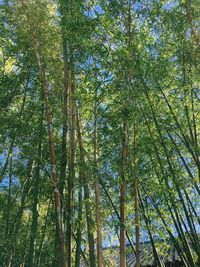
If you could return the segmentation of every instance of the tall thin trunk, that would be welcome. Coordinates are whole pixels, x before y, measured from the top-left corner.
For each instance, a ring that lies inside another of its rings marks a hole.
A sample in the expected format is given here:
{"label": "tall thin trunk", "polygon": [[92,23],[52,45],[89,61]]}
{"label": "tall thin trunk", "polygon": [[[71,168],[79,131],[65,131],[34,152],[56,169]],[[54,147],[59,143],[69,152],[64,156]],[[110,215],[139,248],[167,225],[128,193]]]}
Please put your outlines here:
{"label": "tall thin trunk", "polygon": [[75,91],[74,84],[73,62],[72,56],[71,54],[72,52],[70,48],[69,53],[70,53],[69,58],[70,62],[69,63],[69,77],[68,81],[69,103],[69,135],[70,133],[69,140],[69,173],[68,180],[67,201],[67,240],[68,248],[67,252],[68,262],[68,266],[71,267],[72,265],[72,212],[73,192],[73,188],[75,176],[75,118],[76,120],[75,111],[74,95]]}
{"label": "tall thin trunk", "polygon": [[96,265],[95,255],[94,244],[94,237],[93,233],[94,223],[92,217],[92,211],[91,206],[89,201],[90,199],[90,192],[88,182],[88,178],[87,167],[88,169],[86,162],[85,151],[83,145],[81,128],[80,123],[80,119],[78,116],[77,121],[78,138],[79,144],[80,154],[81,160],[81,164],[83,179],[84,196],[85,202],[86,213],[87,229],[88,235],[89,249],[89,253],[90,267],[95,267]]}
{"label": "tall thin trunk", "polygon": [[134,122],[133,142],[133,168],[134,186],[135,204],[135,224],[136,242],[136,267],[140,267],[140,236],[139,219],[139,207],[138,186],[138,179],[136,163],[136,126]]}
{"label": "tall thin trunk", "polygon": [[[64,67],[64,79],[63,106],[63,115],[62,136],[61,152],[60,167],[60,174],[59,189],[60,195],[62,199],[61,207],[62,221],[65,226],[66,222],[66,214],[64,190],[67,180],[67,148],[68,128],[68,109],[69,79],[69,70],[67,56],[67,48],[66,41],[64,35],[63,36],[63,51],[64,63],[63,61]],[[58,237],[58,233],[56,233],[55,244],[56,247]],[[67,250],[68,248],[71,252],[71,242],[69,245],[67,242]],[[56,259],[56,254],[55,256],[55,261]],[[67,253],[68,249],[66,252]],[[68,261],[68,256],[67,259]]]}
{"label": "tall thin trunk", "polygon": [[40,120],[41,120],[39,127],[39,137],[38,135],[39,140],[37,157],[38,157],[36,161],[37,164],[35,174],[35,179],[33,196],[34,200],[33,205],[32,216],[32,220],[30,238],[30,246],[29,250],[27,263],[29,267],[33,267],[34,265],[35,246],[37,233],[38,225],[38,219],[39,213],[38,215],[39,196],[39,190],[40,184],[39,186],[40,180],[40,162],[42,146],[42,138],[43,118],[43,110],[42,112],[42,116]]}
{"label": "tall thin trunk", "polygon": [[[125,228],[126,220],[126,204],[125,206],[126,198],[126,168],[127,154],[128,132],[128,126],[127,117],[126,110],[126,103],[127,102],[123,101],[124,115],[123,127],[122,132],[122,158],[121,175],[120,196],[120,220],[121,218],[120,227],[120,267],[125,267],[126,265],[126,226]],[[126,71],[127,75],[126,80],[128,90],[132,89],[131,88],[131,70],[130,68],[132,59],[131,42],[131,1],[129,0],[128,3],[128,10],[127,18],[125,14],[124,14],[127,39],[127,48],[128,52],[127,65]]]}
{"label": "tall thin trunk", "polygon": [[[24,240],[22,241],[24,241],[23,250],[21,258],[21,262],[20,266],[25,267],[26,265],[25,266],[27,259],[27,257],[29,253],[29,247],[28,245],[29,241],[31,238],[32,233],[29,231],[28,231],[26,236]],[[31,226],[31,214],[30,214],[27,219],[27,224],[28,222],[27,226],[28,230]]]}
{"label": "tall thin trunk", "polygon": [[76,250],[75,263],[75,267],[80,267],[81,253],[81,245],[82,231],[81,226],[82,228],[82,218],[83,206],[82,191],[82,187],[83,185],[82,180],[82,176],[81,167],[80,165],[79,180],[79,197],[78,214],[78,224],[77,228],[76,243]]}
{"label": "tall thin trunk", "polygon": [[10,212],[11,206],[10,208],[11,200],[11,195],[12,179],[12,155],[10,158],[9,176],[9,182],[8,195],[7,206],[6,223],[5,238],[9,237],[8,236],[9,229],[10,217]]}
{"label": "tall thin trunk", "polygon": [[[70,10],[70,2],[59,0],[61,16],[61,30],[63,47],[64,65],[64,95],[63,118],[63,126],[62,147],[62,151],[60,171],[61,178],[60,189],[60,193],[64,199],[63,192],[66,180],[67,180],[67,195],[66,216],[64,216],[64,221],[66,218],[66,227],[67,257],[68,267],[72,267],[72,191],[74,176],[74,154],[75,134],[73,100],[73,89],[72,78],[72,60],[71,50],[67,41],[65,29],[66,21],[66,15]],[[69,132],[69,146],[67,151],[67,142],[68,130]],[[67,163],[67,153],[68,155],[68,177],[66,177]]]}
{"label": "tall thin trunk", "polygon": [[[79,266],[82,266],[80,265],[81,263],[82,262],[84,262],[85,266],[89,266],[89,263],[87,257],[86,259],[85,251],[83,251],[83,249],[81,247],[80,245],[80,253],[81,255],[79,256],[82,256],[82,261],[80,263],[79,261]],[[74,238],[76,242],[79,242],[77,239],[76,235],[73,235]],[[76,264],[76,259],[75,262]],[[81,261],[81,258],[80,259]]]}
{"label": "tall thin trunk", "polygon": [[122,140],[122,156],[121,175],[120,195],[120,267],[125,267],[126,265],[126,226],[125,228],[126,220],[126,208],[125,204],[126,200],[126,181],[125,176],[126,170],[127,150],[127,124],[125,121],[123,125]]}
{"label": "tall thin trunk", "polygon": [[47,93],[47,85],[46,81],[45,68],[42,62],[41,61],[40,56],[37,50],[37,47],[35,47],[35,51],[38,65],[40,74],[41,86],[43,97],[45,103],[46,113],[46,117],[48,129],[49,142],[50,146],[50,152],[51,168],[52,184],[54,192],[55,209],[56,231],[58,234],[58,250],[57,254],[59,259],[59,263],[58,264],[62,267],[67,267],[66,254],[65,242],[64,237],[62,226],[61,213],[61,199],[60,194],[58,188],[58,180],[56,170],[56,164],[55,149],[53,136],[52,125],[52,117],[51,112],[50,105]]}
{"label": "tall thin trunk", "polygon": [[42,231],[41,231],[42,233],[41,242],[39,246],[38,251],[36,258],[37,260],[35,264],[35,266],[40,267],[42,252],[44,244],[44,243],[46,232],[48,221],[50,211],[50,207],[52,203],[52,197],[49,201],[47,210],[45,218],[45,222],[43,226],[42,227]]}
{"label": "tall thin trunk", "polygon": [[63,46],[64,66],[64,83],[63,102],[63,120],[62,139],[61,155],[60,172],[60,184],[59,189],[62,199],[63,197],[63,192],[65,185],[66,181],[66,177],[67,157],[67,143],[68,123],[68,90],[69,74],[69,70],[67,60],[67,48],[65,39],[63,39]]}
{"label": "tall thin trunk", "polygon": [[94,177],[95,181],[94,185],[95,189],[95,193],[96,211],[96,217],[97,237],[97,263],[98,267],[103,267],[103,260],[102,241],[102,223],[101,216],[100,201],[101,197],[100,190],[100,186],[98,177],[97,172],[97,156],[98,152],[97,133],[97,90],[96,88],[95,95],[94,114]]}

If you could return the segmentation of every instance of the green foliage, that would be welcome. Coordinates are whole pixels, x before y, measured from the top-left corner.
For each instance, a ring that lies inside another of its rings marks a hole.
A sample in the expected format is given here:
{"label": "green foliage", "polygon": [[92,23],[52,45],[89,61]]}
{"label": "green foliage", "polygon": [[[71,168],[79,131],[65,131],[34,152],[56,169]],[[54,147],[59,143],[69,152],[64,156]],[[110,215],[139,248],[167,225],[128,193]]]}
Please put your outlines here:
{"label": "green foliage", "polygon": [[[97,160],[97,173],[101,180],[101,214],[103,222],[103,236],[106,246],[113,244],[119,234],[120,224],[116,212],[120,211],[120,188],[122,168],[122,147],[123,123],[127,122],[128,128],[126,179],[126,227],[131,240],[135,240],[135,228],[133,156],[136,155],[137,174],[139,181],[140,205],[140,231],[141,241],[148,240],[151,234],[154,239],[166,240],[165,247],[169,246],[168,239],[180,251],[184,251],[185,260],[188,266],[195,266],[200,259],[199,251],[200,243],[198,230],[199,220],[199,177],[200,173],[199,148],[199,134],[200,130],[199,101],[199,55],[200,40],[199,31],[199,1],[135,1],[130,7],[122,1],[81,1],[17,0],[0,3],[0,122],[1,126],[0,135],[0,229],[0,266],[7,266],[10,260],[12,266],[26,266],[30,247],[31,224],[33,219],[34,198],[36,193],[38,200],[38,225],[34,247],[34,266],[49,266],[54,262],[55,240],[55,222],[48,134],[39,70],[40,63],[45,69],[48,99],[51,111],[59,187],[62,180],[60,168],[62,155],[64,100],[66,65],[68,69],[67,84],[75,88],[72,97],[67,91],[67,167],[62,198],[62,218],[64,234],[67,230],[67,212],[70,142],[70,96],[75,106],[75,115],[79,113],[81,122],[82,138],[86,163],[81,166],[77,126],[74,146],[75,154],[72,209],[73,263],[75,258],[76,235],[80,218],[82,231],[81,246],[87,261],[89,252],[88,245],[86,202],[92,209],[92,232],[96,234],[94,180],[96,175],[94,159],[94,113],[96,109],[98,151]],[[79,204],[80,178],[83,170],[86,172],[90,197],[81,201],[83,207],[81,220],[78,212]],[[105,252],[105,261],[108,266],[116,266],[114,255],[118,253],[112,249]],[[37,178],[37,168],[39,168],[39,193],[35,191],[34,183]],[[161,245],[156,243],[156,248],[161,257],[163,252]],[[136,146],[135,151],[132,142],[136,135]],[[41,154],[39,157],[38,146],[41,141]],[[191,252],[187,245],[187,241],[192,248]],[[131,22],[127,19],[130,12]]]}

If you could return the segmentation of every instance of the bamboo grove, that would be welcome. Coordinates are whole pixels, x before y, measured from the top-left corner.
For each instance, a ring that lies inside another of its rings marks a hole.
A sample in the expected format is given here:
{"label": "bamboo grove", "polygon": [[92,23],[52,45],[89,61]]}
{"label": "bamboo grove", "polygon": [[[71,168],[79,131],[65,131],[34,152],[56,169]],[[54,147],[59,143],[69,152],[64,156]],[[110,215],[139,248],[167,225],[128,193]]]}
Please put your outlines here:
{"label": "bamboo grove", "polygon": [[[128,252],[136,256],[136,267],[144,266],[141,257],[141,244],[146,241],[150,242],[154,266],[165,267],[162,255],[162,247],[174,246],[181,266],[200,266],[200,155],[199,141],[200,125],[200,76],[200,36],[199,32],[200,4],[198,0],[146,0],[142,1],[122,0],[100,0],[96,1],[78,0],[1,0],[0,5],[0,196],[0,267],[81,267],[126,266]],[[105,248],[118,246],[119,265],[116,264],[114,250]]]}

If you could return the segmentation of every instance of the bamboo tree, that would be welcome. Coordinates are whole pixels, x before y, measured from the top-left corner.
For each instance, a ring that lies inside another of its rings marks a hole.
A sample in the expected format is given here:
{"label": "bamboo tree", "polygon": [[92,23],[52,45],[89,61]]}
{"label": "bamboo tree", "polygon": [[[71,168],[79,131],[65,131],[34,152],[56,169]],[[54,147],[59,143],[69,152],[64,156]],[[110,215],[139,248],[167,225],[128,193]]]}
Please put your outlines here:
{"label": "bamboo tree", "polygon": [[11,201],[11,195],[12,179],[12,157],[11,155],[10,161],[9,176],[9,184],[8,193],[7,208],[7,212],[6,217],[7,215],[6,223],[5,238],[7,238],[9,230],[10,218]]}
{"label": "bamboo tree", "polygon": [[58,247],[59,249],[57,253],[58,253],[60,262],[59,264],[63,267],[67,267],[66,254],[66,250],[65,246],[64,235],[62,227],[61,214],[61,201],[60,194],[58,188],[58,180],[56,170],[55,148],[52,129],[52,118],[50,110],[50,106],[47,94],[47,89],[46,80],[45,69],[39,55],[37,50],[35,50],[38,66],[40,74],[41,86],[43,96],[45,104],[46,112],[46,117],[48,129],[49,142],[50,146],[50,152],[52,179],[52,184],[54,192],[55,208],[56,230],[58,234]]}
{"label": "bamboo tree", "polygon": [[39,135],[39,141],[37,151],[38,149],[37,154],[36,166],[35,175],[34,173],[35,178],[33,190],[33,198],[34,200],[32,214],[32,220],[30,238],[30,244],[27,262],[30,267],[34,266],[35,251],[36,243],[36,239],[38,228],[38,219],[39,215],[38,213],[39,197],[40,177],[40,162],[42,150],[42,143],[43,123],[43,109],[42,107],[41,118],[39,124],[39,131],[38,129]]}
{"label": "bamboo tree", "polygon": [[[77,117],[77,130],[79,145],[80,154],[81,160],[81,164],[83,180],[84,195],[85,201],[86,212],[87,230],[88,234],[89,252],[89,257],[90,267],[95,267],[96,263],[95,259],[94,242],[93,230],[94,224],[92,217],[92,213],[90,203],[90,192],[88,183],[87,172],[87,167],[86,163],[85,150],[84,151],[82,136],[80,122],[80,117]],[[76,116],[81,116],[79,115],[78,115]]]}
{"label": "bamboo tree", "polygon": [[133,141],[133,168],[134,186],[135,206],[135,224],[136,242],[136,267],[139,267],[140,265],[140,239],[139,218],[139,199],[138,178],[136,166],[136,127],[134,124]]}
{"label": "bamboo tree", "polygon": [[96,217],[97,237],[97,266],[99,267],[103,267],[103,260],[102,241],[102,224],[100,200],[100,188],[99,181],[97,173],[97,156],[98,152],[97,129],[97,89],[95,89],[94,112],[94,176],[94,181],[96,209]]}
{"label": "bamboo tree", "polygon": [[81,250],[82,228],[82,219],[83,205],[82,188],[83,188],[82,175],[81,169],[82,167],[80,165],[79,178],[79,191],[78,208],[78,222],[76,238],[76,248],[75,263],[75,267],[80,267],[81,261]]}
{"label": "bamboo tree", "polygon": [[120,194],[120,267],[125,267],[126,265],[126,230],[125,226],[126,216],[126,210],[125,206],[126,198],[126,183],[125,179],[126,175],[126,169],[127,149],[127,123],[125,122],[123,123],[122,142],[122,153],[121,174]]}

